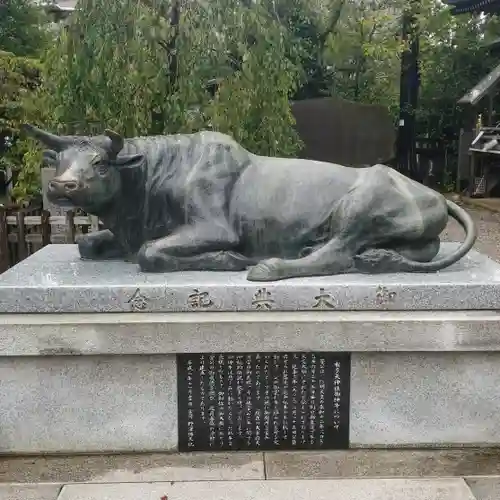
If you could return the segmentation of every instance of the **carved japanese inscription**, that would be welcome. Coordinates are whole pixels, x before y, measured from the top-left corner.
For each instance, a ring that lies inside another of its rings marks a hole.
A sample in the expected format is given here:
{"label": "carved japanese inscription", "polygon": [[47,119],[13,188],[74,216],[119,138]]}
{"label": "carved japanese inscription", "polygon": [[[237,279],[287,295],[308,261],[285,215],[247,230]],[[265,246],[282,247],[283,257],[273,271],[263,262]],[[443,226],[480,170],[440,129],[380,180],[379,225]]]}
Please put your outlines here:
{"label": "carved japanese inscription", "polygon": [[324,288],[320,288],[319,294],[314,297],[315,302],[313,306],[312,305],[313,309],[334,309],[335,307],[334,303],[334,299],[332,295],[326,292]]}
{"label": "carved japanese inscription", "polygon": [[137,288],[133,295],[128,301],[131,310],[137,312],[146,311],[148,304],[148,300],[146,296],[141,292],[139,288]]}
{"label": "carved japanese inscription", "polygon": [[271,293],[266,288],[262,288],[257,291],[254,295],[252,301],[252,305],[255,309],[260,310],[271,310],[273,307],[275,301],[274,300]]}
{"label": "carved japanese inscription", "polygon": [[201,292],[199,289],[194,289],[192,293],[188,297],[187,302],[189,309],[207,309],[213,307],[214,303],[210,297],[209,293],[206,291]]}
{"label": "carved japanese inscription", "polygon": [[379,286],[376,291],[376,300],[378,304],[386,304],[394,301],[396,297],[396,292],[390,291],[387,287],[383,286]]}
{"label": "carved japanese inscription", "polygon": [[308,353],[187,354],[178,356],[179,451],[304,449],[346,449],[349,444],[349,421],[350,355],[345,353]]}

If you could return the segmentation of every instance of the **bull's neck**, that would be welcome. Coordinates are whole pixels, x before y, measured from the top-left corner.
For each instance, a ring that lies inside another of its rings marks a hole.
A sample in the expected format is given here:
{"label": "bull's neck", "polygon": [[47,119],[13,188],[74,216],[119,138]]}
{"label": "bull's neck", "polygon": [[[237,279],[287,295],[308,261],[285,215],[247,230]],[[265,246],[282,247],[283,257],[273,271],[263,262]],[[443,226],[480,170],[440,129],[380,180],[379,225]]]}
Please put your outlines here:
{"label": "bull's neck", "polygon": [[141,168],[120,171],[122,188],[119,195],[111,204],[103,209],[101,214],[97,214],[103,223],[129,251],[137,251],[139,243],[142,239],[144,230],[142,216],[144,208],[144,192],[139,187],[144,185],[144,173]]}

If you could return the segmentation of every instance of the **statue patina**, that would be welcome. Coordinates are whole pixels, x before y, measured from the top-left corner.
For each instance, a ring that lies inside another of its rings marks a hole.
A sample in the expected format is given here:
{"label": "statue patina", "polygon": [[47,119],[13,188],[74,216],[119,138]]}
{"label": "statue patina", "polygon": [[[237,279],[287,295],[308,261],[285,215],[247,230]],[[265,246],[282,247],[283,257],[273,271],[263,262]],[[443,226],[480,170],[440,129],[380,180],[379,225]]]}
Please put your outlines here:
{"label": "statue patina", "polygon": [[[183,135],[124,138],[109,129],[99,136],[58,136],[25,124],[24,130],[45,145],[44,161],[56,169],[56,175],[48,187],[48,198],[53,204],[74,206],[100,218],[107,229],[82,236],[78,242],[81,258],[94,260],[123,259],[136,261],[143,272],[170,272],[188,270],[223,271],[248,270],[247,279],[253,281],[270,281],[288,278],[349,273],[433,272],[446,268],[460,259],[472,248],[476,237],[475,225],[467,212],[438,193],[413,181],[387,166],[380,165],[359,169],[310,160],[262,157],[250,153],[227,135],[209,131]],[[457,220],[465,230],[465,240],[453,254],[436,259],[440,245],[440,236],[450,216]]]}

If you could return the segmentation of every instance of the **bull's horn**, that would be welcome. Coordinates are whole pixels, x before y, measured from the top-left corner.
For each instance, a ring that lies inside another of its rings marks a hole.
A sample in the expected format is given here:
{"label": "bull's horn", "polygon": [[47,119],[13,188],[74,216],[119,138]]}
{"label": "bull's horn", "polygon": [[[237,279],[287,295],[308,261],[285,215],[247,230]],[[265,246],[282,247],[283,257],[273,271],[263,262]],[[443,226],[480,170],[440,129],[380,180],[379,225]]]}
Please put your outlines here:
{"label": "bull's horn", "polygon": [[22,130],[39,141],[46,146],[56,151],[60,151],[67,147],[71,141],[63,137],[58,136],[42,130],[29,124],[23,124],[21,127]]}
{"label": "bull's horn", "polygon": [[119,152],[123,149],[124,145],[124,141],[123,137],[119,134],[111,130],[107,129],[103,132],[109,139],[110,137],[111,143],[110,152],[115,156],[117,156]]}

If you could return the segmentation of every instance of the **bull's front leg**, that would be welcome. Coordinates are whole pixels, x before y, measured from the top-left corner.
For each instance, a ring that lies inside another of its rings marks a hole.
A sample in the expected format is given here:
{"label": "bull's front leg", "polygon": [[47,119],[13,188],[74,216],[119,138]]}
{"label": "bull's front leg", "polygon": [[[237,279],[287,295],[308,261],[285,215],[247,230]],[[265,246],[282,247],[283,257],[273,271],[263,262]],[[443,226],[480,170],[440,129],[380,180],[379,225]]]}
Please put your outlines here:
{"label": "bull's front leg", "polygon": [[188,270],[242,270],[253,263],[233,250],[239,241],[235,233],[224,225],[218,225],[211,223],[199,223],[179,228],[175,233],[163,238],[143,244],[137,256],[137,262],[143,272],[168,272]]}
{"label": "bull's front leg", "polygon": [[111,231],[106,229],[106,230],[97,231],[80,236],[77,241],[80,255],[82,259],[91,260],[101,260],[122,259],[126,257],[126,252],[117,240]]}

